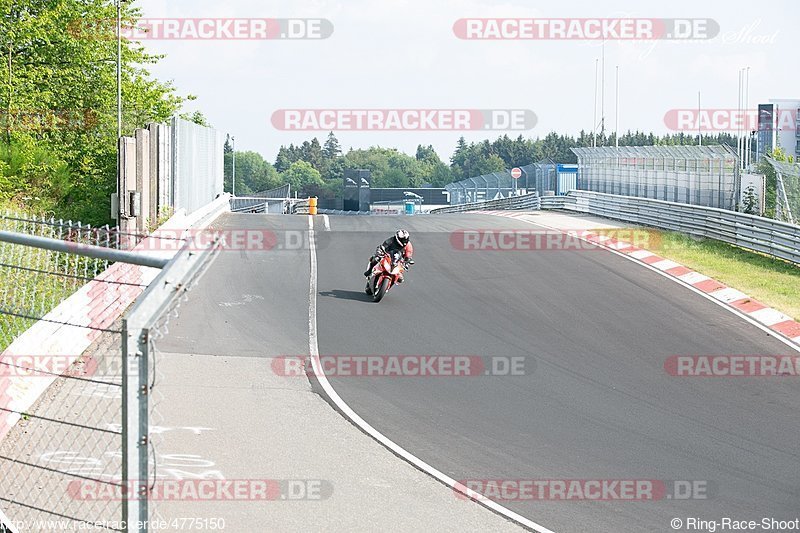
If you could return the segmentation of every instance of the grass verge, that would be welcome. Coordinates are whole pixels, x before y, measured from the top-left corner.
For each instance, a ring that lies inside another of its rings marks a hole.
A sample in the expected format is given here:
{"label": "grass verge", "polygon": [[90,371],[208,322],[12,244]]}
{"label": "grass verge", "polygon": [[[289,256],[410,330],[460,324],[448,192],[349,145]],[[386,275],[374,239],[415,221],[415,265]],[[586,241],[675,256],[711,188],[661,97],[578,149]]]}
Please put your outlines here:
{"label": "grass verge", "polygon": [[[644,230],[637,229],[639,236],[633,240],[635,245],[672,260],[745,293],[753,298],[790,316],[796,320],[800,320],[800,267],[791,263],[711,239],[698,238],[675,232],[648,229]],[[607,230],[596,230],[599,232],[613,234]],[[641,234],[643,230],[646,235],[644,239]]]}

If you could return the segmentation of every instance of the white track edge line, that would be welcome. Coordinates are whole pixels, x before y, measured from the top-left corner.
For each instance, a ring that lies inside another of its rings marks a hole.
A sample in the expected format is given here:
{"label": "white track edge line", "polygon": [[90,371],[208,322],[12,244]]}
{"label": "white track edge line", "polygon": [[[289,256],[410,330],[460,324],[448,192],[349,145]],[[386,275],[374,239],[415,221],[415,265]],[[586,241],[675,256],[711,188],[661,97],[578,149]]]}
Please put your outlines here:
{"label": "white track edge line", "polygon": [[342,412],[346,416],[363,431],[394,453],[424,472],[450,487],[454,492],[458,492],[510,520],[539,533],[556,533],[520,515],[485,497],[481,494],[463,486],[455,480],[417,457],[398,445],[374,428],[356,413],[338,394],[329,382],[320,362],[317,335],[316,306],[317,280],[317,265],[313,217],[309,215],[309,242],[310,264],[309,303],[309,348],[314,374],[328,396]]}
{"label": "white track edge line", "polygon": [[14,524],[4,513],[1,507],[0,510],[0,525],[5,525],[6,529],[11,533],[18,533],[18,530],[14,526]]}
{"label": "white track edge line", "polygon": [[[596,242],[578,236],[578,238],[605,250],[625,258],[635,263],[661,275],[694,292],[721,307],[738,316],[746,321],[772,336],[777,340],[785,344],[794,350],[800,353],[800,343],[796,343],[791,339],[779,332],[768,327],[730,305],[715,298],[680,279],[656,268],[623,252],[618,251]],[[553,230],[563,232],[561,229],[540,223],[523,220],[523,222]]]}

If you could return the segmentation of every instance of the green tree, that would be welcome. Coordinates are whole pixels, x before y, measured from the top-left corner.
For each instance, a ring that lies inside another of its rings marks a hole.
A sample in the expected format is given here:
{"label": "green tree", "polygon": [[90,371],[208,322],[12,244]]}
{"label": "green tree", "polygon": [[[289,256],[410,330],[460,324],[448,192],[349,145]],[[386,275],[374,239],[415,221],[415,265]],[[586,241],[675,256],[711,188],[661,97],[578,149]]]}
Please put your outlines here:
{"label": "green tree", "polygon": [[305,161],[295,161],[284,173],[280,174],[282,182],[290,184],[293,190],[297,191],[301,194],[306,194],[306,187],[317,186],[321,186],[325,184],[321,177],[320,173],[309,163]]}
{"label": "green tree", "polygon": [[[259,153],[251,151],[240,152],[236,151],[236,196],[245,196],[249,194],[258,193],[281,186],[281,178],[275,168],[266,161]],[[232,173],[233,153],[227,153],[225,157],[225,181],[224,190],[232,192]]]}
{"label": "green tree", "polygon": [[[0,0],[0,49],[3,58],[0,62],[0,106],[2,134],[4,165],[1,195],[12,198],[33,210],[52,210],[59,216],[96,224],[110,221],[110,194],[116,190],[116,43],[113,24],[96,24],[92,21],[115,21],[116,9],[112,2],[97,0],[34,0],[20,1]],[[161,58],[148,52],[137,43],[124,39],[122,52],[123,134],[152,121],[164,121],[180,110],[185,99],[177,95],[172,85],[154,80],[146,69]],[[59,186],[41,188],[43,170],[48,164]],[[123,2],[123,17],[127,24],[140,17],[140,11]],[[13,164],[11,160],[27,162],[21,165]]]}
{"label": "green tree", "polygon": [[284,146],[281,146],[276,157],[276,161],[274,167],[279,172],[283,172],[287,170],[295,160],[292,156],[292,154],[290,150]]}
{"label": "green tree", "polygon": [[324,158],[329,161],[332,161],[340,157],[342,152],[338,140],[332,131],[329,133],[327,138],[322,149],[322,153]]}
{"label": "green tree", "polygon": [[743,196],[742,211],[745,213],[753,215],[759,215],[759,210],[758,199],[754,188],[752,184],[745,189]]}

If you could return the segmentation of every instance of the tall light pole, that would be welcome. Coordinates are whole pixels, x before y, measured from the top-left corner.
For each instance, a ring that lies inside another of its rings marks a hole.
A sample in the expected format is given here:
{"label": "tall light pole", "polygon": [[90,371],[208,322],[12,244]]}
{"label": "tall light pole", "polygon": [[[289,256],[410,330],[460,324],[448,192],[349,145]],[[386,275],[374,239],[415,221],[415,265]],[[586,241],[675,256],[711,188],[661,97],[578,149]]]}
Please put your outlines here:
{"label": "tall light pole", "polygon": [[122,135],[122,85],[121,80],[122,64],[121,27],[121,4],[122,0],[116,0],[117,22],[116,30],[117,44],[117,62],[116,66],[117,88],[117,128],[118,140]]}
{"label": "tall light pole", "polygon": [[598,88],[599,59],[595,59],[595,74],[594,101],[594,105],[592,139],[592,147],[596,147],[597,114]]}
{"label": "tall light pole", "polygon": [[748,66],[745,73],[746,78],[745,83],[744,110],[743,117],[744,125],[744,131],[746,142],[744,167],[745,169],[749,168],[750,160],[751,136],[747,133],[751,130],[748,124],[749,110],[749,75],[750,67]]}
{"label": "tall light pole", "polygon": [[115,0],[117,18],[116,25],[117,53],[116,62],[117,106],[117,182],[116,190],[117,206],[115,219],[118,228],[121,224],[121,208],[123,200],[122,196],[123,192],[121,189],[121,168],[120,147],[119,143],[122,135],[122,106],[121,65],[122,61],[121,54],[122,49],[121,42],[121,4],[122,0]]}
{"label": "tall light pole", "polygon": [[698,145],[702,147],[702,131],[700,119],[701,113],[701,91],[698,91],[698,108],[697,106],[698,111],[697,115],[698,127]]}
{"label": "tall light pole", "polygon": [[601,108],[601,118],[600,116],[601,124],[601,140],[604,144],[605,140],[604,138],[605,126],[605,114],[604,110],[605,98],[605,41],[604,37],[602,42],[601,57],[601,89],[600,87],[601,100],[600,104]]}
{"label": "tall light pole", "polygon": [[616,85],[615,90],[616,93],[615,98],[615,146],[617,149],[619,146],[619,67],[617,64],[616,68],[615,85]]}
{"label": "tall light pole", "polygon": [[236,155],[235,146],[235,137],[233,136],[231,137],[232,145],[232,194],[235,198],[235,159]]}

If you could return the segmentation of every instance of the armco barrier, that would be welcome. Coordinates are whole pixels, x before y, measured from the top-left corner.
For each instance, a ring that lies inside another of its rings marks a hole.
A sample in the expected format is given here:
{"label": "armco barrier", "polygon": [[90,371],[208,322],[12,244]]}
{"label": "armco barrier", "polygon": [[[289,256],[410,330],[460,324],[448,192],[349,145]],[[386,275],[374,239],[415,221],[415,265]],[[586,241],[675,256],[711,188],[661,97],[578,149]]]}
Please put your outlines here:
{"label": "armco barrier", "polygon": [[432,213],[447,213],[472,211],[506,209],[510,210],[527,209],[562,209],[586,213],[607,218],[714,239],[800,264],[800,226],[752,215],[721,209],[651,199],[585,191],[573,190],[566,196],[547,196],[539,198],[535,193],[523,196],[454,206],[433,210]]}
{"label": "armco barrier", "polygon": [[540,198],[536,192],[525,195],[486,201],[457,205],[431,210],[430,212],[434,214],[453,213],[486,210],[502,210],[506,209],[511,210],[527,209],[536,210],[541,209],[541,205]]}
{"label": "armco barrier", "polygon": [[721,209],[649,199],[583,191],[570,191],[569,196],[575,198],[574,205],[565,204],[564,208],[613,219],[715,239],[747,249],[771,255],[800,265],[800,226],[752,215]]}

